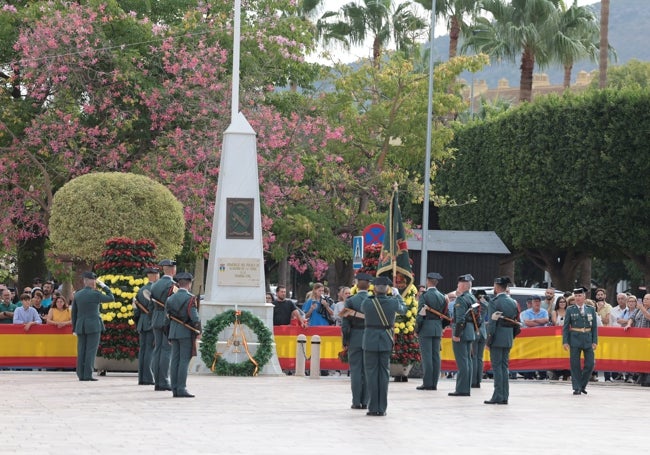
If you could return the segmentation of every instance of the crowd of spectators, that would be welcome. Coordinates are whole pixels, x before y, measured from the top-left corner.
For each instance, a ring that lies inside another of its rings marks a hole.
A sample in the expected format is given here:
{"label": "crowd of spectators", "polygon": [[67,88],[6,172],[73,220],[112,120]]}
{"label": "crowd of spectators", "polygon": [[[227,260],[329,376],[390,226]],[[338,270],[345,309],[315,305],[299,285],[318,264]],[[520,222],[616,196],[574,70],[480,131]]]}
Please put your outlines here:
{"label": "crowd of spectators", "polygon": [[55,325],[60,328],[71,325],[71,317],[70,310],[67,300],[62,296],[55,283],[51,281],[42,282],[39,278],[35,278],[31,286],[25,287],[20,295],[16,293],[16,289],[0,283],[0,324],[22,324],[25,331],[29,331],[34,325],[47,324]]}

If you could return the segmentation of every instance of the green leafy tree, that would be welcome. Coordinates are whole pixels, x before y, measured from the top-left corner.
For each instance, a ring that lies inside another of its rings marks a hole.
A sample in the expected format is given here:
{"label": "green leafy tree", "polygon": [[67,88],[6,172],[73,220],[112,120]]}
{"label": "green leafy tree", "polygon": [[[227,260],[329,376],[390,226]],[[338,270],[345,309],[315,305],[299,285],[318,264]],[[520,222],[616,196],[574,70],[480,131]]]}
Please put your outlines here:
{"label": "green leafy tree", "polygon": [[185,226],[182,205],[167,188],[145,176],[118,172],[113,173],[92,173],[75,178],[63,186],[54,197],[50,222],[50,237],[53,253],[62,257],[93,263],[100,260],[107,240],[114,237],[126,237],[134,239],[148,239],[156,243],[159,257],[175,257],[181,250]]}
{"label": "green leafy tree", "polygon": [[[437,175],[437,190],[452,197],[458,205],[441,208],[441,224],[445,229],[494,230],[514,252],[523,253],[541,268],[547,270],[558,288],[571,289],[582,261],[592,256],[615,258],[635,258],[649,280],[650,269],[642,263],[650,248],[650,235],[645,228],[649,222],[650,204],[645,196],[650,189],[648,181],[643,177],[650,170],[644,152],[649,136],[646,126],[650,121],[650,92],[637,90],[589,92],[583,95],[552,96],[508,111],[499,117],[467,126],[457,132],[453,145],[459,151]],[[637,119],[633,127],[628,121],[629,117]]]}
{"label": "green leafy tree", "polygon": [[[650,87],[650,63],[633,59],[623,65],[608,67],[607,88],[616,89],[622,89],[626,88],[633,89],[646,89]],[[591,88],[599,88],[599,78],[593,78],[590,85]]]}

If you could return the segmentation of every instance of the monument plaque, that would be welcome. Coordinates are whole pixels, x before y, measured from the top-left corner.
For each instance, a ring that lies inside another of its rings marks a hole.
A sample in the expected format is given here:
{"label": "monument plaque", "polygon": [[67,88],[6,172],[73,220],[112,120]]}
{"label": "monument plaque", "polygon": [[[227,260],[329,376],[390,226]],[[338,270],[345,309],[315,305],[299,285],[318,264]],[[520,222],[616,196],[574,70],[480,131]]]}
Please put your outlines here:
{"label": "monument plaque", "polygon": [[217,258],[218,264],[217,282],[219,286],[255,287],[260,286],[260,270],[261,264],[259,259],[253,258]]}

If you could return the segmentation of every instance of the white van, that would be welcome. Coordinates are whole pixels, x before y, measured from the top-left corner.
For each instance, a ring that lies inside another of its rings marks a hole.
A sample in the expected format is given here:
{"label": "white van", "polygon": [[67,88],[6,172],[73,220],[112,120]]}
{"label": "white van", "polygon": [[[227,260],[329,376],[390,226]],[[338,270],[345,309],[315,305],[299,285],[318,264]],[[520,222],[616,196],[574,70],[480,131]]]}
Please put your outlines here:
{"label": "white van", "polygon": [[[527,309],[526,300],[535,296],[539,296],[544,303],[546,288],[509,287],[510,296],[517,301],[520,311],[520,312]],[[484,290],[489,297],[493,297],[493,287],[489,286],[478,286],[476,287],[472,287],[472,292],[479,290]],[[563,295],[563,291],[555,290],[555,297],[553,301],[553,307],[558,297]],[[548,309],[553,311],[553,308]]]}

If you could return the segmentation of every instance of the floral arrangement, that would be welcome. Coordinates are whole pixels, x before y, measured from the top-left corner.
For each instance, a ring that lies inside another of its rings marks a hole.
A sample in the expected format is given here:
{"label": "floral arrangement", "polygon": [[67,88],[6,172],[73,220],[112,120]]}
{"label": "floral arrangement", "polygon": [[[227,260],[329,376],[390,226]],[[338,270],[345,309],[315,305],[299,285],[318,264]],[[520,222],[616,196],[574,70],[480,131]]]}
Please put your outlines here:
{"label": "floral arrangement", "polygon": [[141,275],[144,268],[154,264],[155,252],[155,243],[145,239],[135,241],[131,239],[120,237],[107,240],[101,262],[95,268],[100,280],[110,287],[116,302],[102,303],[100,314],[106,329],[101,335],[98,356],[110,359],[137,359],[139,348],[139,339],[134,319],[134,311],[133,300],[141,286],[148,282],[148,278],[136,278],[132,275]]}
{"label": "floral arrangement", "polygon": [[[405,315],[397,315],[394,326],[395,340],[394,348],[391,357],[391,363],[396,364],[408,365],[420,361],[420,357],[419,344],[415,332],[415,323],[418,305],[417,297],[417,287],[412,284],[402,292],[402,297],[407,307],[407,311]],[[382,248],[382,243],[374,243],[364,247],[364,257],[362,261],[363,266],[358,272],[366,273],[372,276],[375,276]],[[351,294],[355,294],[357,290],[356,285],[351,289]],[[368,292],[372,292],[372,284]]]}
{"label": "floral arrangement", "polygon": [[381,253],[382,247],[382,243],[373,243],[364,247],[364,255],[362,261],[362,267],[358,271],[358,273],[366,273],[372,276],[376,276],[376,272],[379,262],[379,258]]}
{"label": "floral arrangement", "polygon": [[418,305],[417,297],[417,287],[412,284],[402,292],[403,299],[407,307],[407,311],[405,315],[397,315],[394,328],[395,336],[395,342],[393,351],[391,357],[391,363],[396,364],[408,365],[412,363],[420,361],[420,353],[418,341],[414,331]]}
{"label": "floral arrangement", "polygon": [[102,262],[96,265],[96,271],[107,274],[138,275],[142,273],[144,268],[155,265],[156,250],[156,246],[153,241],[146,239],[134,240],[124,237],[109,238],[105,244],[105,249],[102,255]]}

